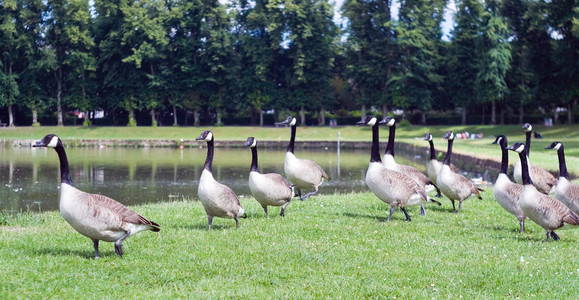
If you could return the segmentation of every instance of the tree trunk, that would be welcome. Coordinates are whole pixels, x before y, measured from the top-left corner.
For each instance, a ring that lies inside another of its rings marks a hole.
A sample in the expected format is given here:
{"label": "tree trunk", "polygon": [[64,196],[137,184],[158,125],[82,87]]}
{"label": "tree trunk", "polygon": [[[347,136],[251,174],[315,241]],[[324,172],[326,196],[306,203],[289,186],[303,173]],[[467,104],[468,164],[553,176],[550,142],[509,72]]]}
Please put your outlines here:
{"label": "tree trunk", "polygon": [[151,127],[157,127],[157,122],[155,110],[153,107],[150,112],[152,123]]}
{"label": "tree trunk", "polygon": [[194,109],[193,116],[194,114],[194,126],[200,126],[200,114],[198,109]]}
{"label": "tree trunk", "polygon": [[10,127],[14,127],[14,120],[13,105],[8,105],[9,120],[8,125]]}
{"label": "tree trunk", "polygon": [[559,124],[558,117],[557,107],[554,107],[552,111],[553,111],[553,125],[557,125]]}
{"label": "tree trunk", "polygon": [[320,111],[318,117],[318,125],[323,126],[326,124],[325,119],[325,114],[323,106],[320,109]]}
{"label": "tree trunk", "polygon": [[262,127],[264,126],[264,112],[265,111],[261,110],[259,112],[260,121],[259,122],[259,126]]}
{"label": "tree trunk", "polygon": [[486,120],[486,107],[483,103],[482,108],[481,123],[483,125],[485,124]]}
{"label": "tree trunk", "polygon": [[253,126],[257,125],[257,116],[258,112],[256,108],[255,107],[251,107],[250,112],[250,125]]}
{"label": "tree trunk", "polygon": [[221,112],[221,108],[216,108],[216,124],[218,125],[222,125]]}
{"label": "tree trunk", "polygon": [[524,62],[525,56],[525,51],[523,46],[522,48],[520,69],[521,71],[521,80],[520,84],[521,88],[520,94],[519,113],[519,124],[523,124],[524,120],[524,108],[525,88],[526,84],[525,83],[525,66]]}
{"label": "tree trunk", "polygon": [[461,125],[466,125],[467,109],[467,108],[464,104],[462,107],[462,114]]}
{"label": "tree trunk", "polygon": [[365,120],[367,116],[366,107],[366,105],[364,104],[362,104],[361,109],[361,120]]}
{"label": "tree trunk", "polygon": [[57,72],[55,74],[57,86],[57,117],[58,123],[57,121],[57,126],[63,126],[63,121],[62,100],[62,68],[58,68]]}
{"label": "tree trunk", "polygon": [[32,109],[32,123],[33,125],[37,124],[37,109]]}
{"label": "tree trunk", "polygon": [[388,107],[386,103],[383,103],[382,108],[382,118],[384,119],[387,115],[388,111]]}
{"label": "tree trunk", "polygon": [[423,111],[421,111],[421,121],[420,121],[422,125],[426,125],[426,113]]}
{"label": "tree trunk", "polygon": [[491,103],[491,123],[492,125],[496,125],[496,101],[494,98]]}
{"label": "tree trunk", "polygon": [[505,117],[504,119],[505,113],[505,108],[503,107],[501,108],[500,119],[500,125],[505,125]]}
{"label": "tree trunk", "polygon": [[136,122],[134,108],[131,107],[129,110],[129,115],[128,126],[136,126],[137,124]]}
{"label": "tree trunk", "polygon": [[88,127],[92,126],[92,123],[90,119],[90,113],[89,111],[85,111],[84,113],[84,117],[83,126]]}
{"label": "tree trunk", "polygon": [[305,108],[302,106],[301,105],[300,112],[300,117],[301,121],[300,125],[305,126],[306,124],[305,112]]}
{"label": "tree trunk", "polygon": [[177,114],[176,105],[173,105],[173,115],[174,121],[173,126],[178,126],[178,121]]}

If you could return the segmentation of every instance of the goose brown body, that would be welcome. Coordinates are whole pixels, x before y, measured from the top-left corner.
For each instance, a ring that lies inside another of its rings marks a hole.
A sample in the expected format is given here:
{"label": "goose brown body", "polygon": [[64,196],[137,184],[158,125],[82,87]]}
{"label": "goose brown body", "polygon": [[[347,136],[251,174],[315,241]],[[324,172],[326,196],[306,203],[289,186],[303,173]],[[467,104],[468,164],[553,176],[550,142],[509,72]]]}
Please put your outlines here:
{"label": "goose brown body", "polygon": [[532,184],[532,180],[529,175],[529,169],[525,159],[525,144],[517,142],[507,149],[518,152],[522,162],[523,189],[520,200],[520,207],[527,217],[546,230],[546,237],[548,241],[551,238],[558,240],[559,238],[553,230],[576,228],[579,226],[579,216],[562,203],[554,198],[538,191],[536,187]]}
{"label": "goose brown body", "polygon": [[565,160],[564,147],[562,142],[554,142],[549,146],[545,149],[552,149],[556,150],[558,154],[559,166],[559,178],[556,186],[555,187],[555,198],[563,203],[575,213],[579,214],[579,186],[571,183]]}
{"label": "goose brown body", "polygon": [[62,142],[56,135],[50,134],[34,145],[34,147],[53,147],[59,156],[61,173],[61,186],[59,208],[61,215],[76,231],[92,240],[95,253],[95,258],[99,258],[99,241],[115,242],[115,251],[119,256],[123,256],[122,242],[128,237],[145,230],[160,231],[160,225],[147,219],[119,202],[106,196],[84,192],[75,187],[70,177],[68,161]]}
{"label": "goose brown body", "polygon": [[[462,202],[473,194],[481,200],[480,191],[469,179],[462,175],[451,171],[450,163],[452,152],[452,146],[454,138],[454,133],[451,131],[447,131],[443,137],[448,140],[448,148],[443,165],[437,177],[437,184],[442,193],[450,199],[453,205],[453,210],[458,213],[461,209]],[[455,207],[455,201],[459,200],[458,212]]]}

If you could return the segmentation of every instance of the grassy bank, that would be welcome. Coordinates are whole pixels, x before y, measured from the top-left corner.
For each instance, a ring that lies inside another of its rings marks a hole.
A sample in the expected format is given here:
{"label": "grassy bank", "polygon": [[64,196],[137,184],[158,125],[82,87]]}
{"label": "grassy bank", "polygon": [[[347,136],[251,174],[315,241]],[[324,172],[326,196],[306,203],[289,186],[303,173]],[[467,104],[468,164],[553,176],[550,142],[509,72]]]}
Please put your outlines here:
{"label": "grassy bank", "polygon": [[51,295],[60,298],[102,298],[173,297],[316,298],[358,297],[381,298],[464,298],[542,297],[571,298],[579,294],[578,231],[559,231],[561,242],[544,242],[544,230],[528,220],[526,233],[518,234],[518,221],[496,204],[489,189],[482,200],[467,199],[460,214],[451,213],[451,203],[446,199],[441,199],[442,207],[429,206],[426,217],[419,216],[417,208],[410,209],[413,222],[404,222],[401,211],[396,211],[392,222],[385,222],[388,207],[370,193],[333,195],[321,195],[306,201],[294,201],[288,206],[285,219],[278,216],[279,208],[270,209],[271,219],[266,219],[261,208],[252,197],[243,198],[242,203],[248,212],[249,218],[241,220],[241,228],[236,230],[233,220],[215,219],[213,231],[208,231],[204,210],[198,201],[143,205],[134,209],[163,226],[160,233],[145,232],[124,241],[125,257],[117,258],[111,243],[101,243],[101,259],[94,261],[91,241],[72,230],[57,212],[4,216],[0,228],[0,271],[5,275],[0,278],[0,298],[44,298]]}
{"label": "grassy bank", "polygon": [[[60,136],[65,143],[69,140],[92,139],[135,140],[193,140],[204,130],[209,129],[213,131],[217,140],[243,141],[249,136],[254,136],[260,140],[281,141],[289,140],[289,128],[225,126],[227,127],[95,127],[88,128],[80,127],[44,127],[34,128],[30,127],[0,128],[0,139],[15,140],[37,140],[49,133],[54,133]],[[497,145],[492,145],[493,138],[497,135],[502,134],[506,135],[510,143],[517,141],[525,141],[524,133],[519,125],[497,126],[485,125],[483,126],[412,126],[398,127],[395,140],[422,147],[429,145],[422,138],[426,132],[431,132],[434,136],[437,150],[446,150],[446,142],[440,139],[446,130],[452,130],[456,132],[467,131],[471,133],[482,133],[485,138],[474,140],[455,140],[454,152],[500,161],[500,151]],[[579,125],[572,126],[558,126],[554,127],[534,126],[534,128],[543,134],[544,140],[533,139],[531,150],[531,162],[554,172],[558,171],[557,157],[555,151],[543,149],[550,143],[557,140],[564,142],[568,168],[571,173],[578,174],[575,170],[579,170]],[[371,137],[369,128],[353,126],[325,127],[298,127],[297,141],[336,141],[339,133],[342,141],[361,141],[368,142]],[[387,140],[387,129],[383,128],[381,132],[383,142]],[[516,161],[515,155],[510,155],[512,164]]]}

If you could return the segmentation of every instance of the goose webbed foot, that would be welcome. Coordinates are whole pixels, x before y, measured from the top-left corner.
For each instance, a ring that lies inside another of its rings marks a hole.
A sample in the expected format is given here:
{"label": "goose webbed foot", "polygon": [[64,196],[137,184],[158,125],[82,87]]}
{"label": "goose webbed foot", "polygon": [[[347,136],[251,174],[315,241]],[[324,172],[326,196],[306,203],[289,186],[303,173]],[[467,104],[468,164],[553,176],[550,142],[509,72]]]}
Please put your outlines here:
{"label": "goose webbed foot", "polygon": [[547,231],[547,241],[549,241],[551,237],[552,237],[554,241],[556,241],[560,240],[560,237],[553,231]]}
{"label": "goose webbed foot", "polygon": [[93,240],[94,251],[95,257],[93,258],[98,259],[100,255],[99,250],[99,240]]}
{"label": "goose webbed foot", "polygon": [[402,212],[405,214],[406,218],[405,222],[406,221],[410,222],[411,220],[411,218],[404,207],[401,207]]}
{"label": "goose webbed foot", "polygon": [[425,207],[424,204],[422,204],[420,210],[420,215],[424,216],[426,215],[425,211]]}

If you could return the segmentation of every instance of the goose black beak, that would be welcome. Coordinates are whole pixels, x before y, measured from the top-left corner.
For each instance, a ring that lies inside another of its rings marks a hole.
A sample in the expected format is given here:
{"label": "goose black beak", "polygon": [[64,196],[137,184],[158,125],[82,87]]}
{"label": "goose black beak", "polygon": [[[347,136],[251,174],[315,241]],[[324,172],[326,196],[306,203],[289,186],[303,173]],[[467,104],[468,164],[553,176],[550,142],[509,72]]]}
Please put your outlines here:
{"label": "goose black beak", "polygon": [[33,145],[31,146],[33,147],[46,147],[46,146],[42,141],[38,141]]}

